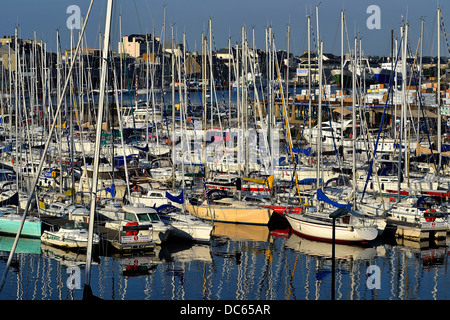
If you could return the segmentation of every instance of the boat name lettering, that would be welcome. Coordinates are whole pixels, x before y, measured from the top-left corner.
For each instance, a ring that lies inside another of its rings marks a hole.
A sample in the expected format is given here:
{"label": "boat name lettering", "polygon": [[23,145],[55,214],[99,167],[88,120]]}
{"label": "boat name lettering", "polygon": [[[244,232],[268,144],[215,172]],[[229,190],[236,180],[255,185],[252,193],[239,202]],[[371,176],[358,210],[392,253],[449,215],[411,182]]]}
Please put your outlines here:
{"label": "boat name lettering", "polygon": [[151,235],[134,235],[132,236],[122,236],[121,239],[122,243],[126,243],[143,242],[147,242],[152,241]]}

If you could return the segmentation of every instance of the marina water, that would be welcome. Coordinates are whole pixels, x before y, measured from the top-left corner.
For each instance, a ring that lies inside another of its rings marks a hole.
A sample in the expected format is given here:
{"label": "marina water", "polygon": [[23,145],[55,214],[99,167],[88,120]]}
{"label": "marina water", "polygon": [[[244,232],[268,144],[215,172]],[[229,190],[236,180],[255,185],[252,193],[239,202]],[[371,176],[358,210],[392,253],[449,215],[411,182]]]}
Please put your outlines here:
{"label": "marina water", "polygon": [[[290,232],[288,225],[281,223],[264,226],[252,226],[216,223],[213,240],[210,244],[168,243],[158,247],[154,252],[129,255],[119,255],[102,251],[94,259],[91,275],[91,285],[94,295],[105,300],[203,300],[219,301],[224,300],[242,301],[249,300],[331,300],[332,276],[331,244],[304,239]],[[444,245],[420,248],[418,242],[402,243],[380,240],[363,247],[336,244],[335,275],[335,300],[445,300],[450,298],[449,238]],[[44,245],[38,240],[22,239],[7,275],[5,284],[0,294],[0,300],[82,300],[86,257],[83,253],[69,252]],[[0,237],[0,271],[3,276],[13,238]]]}

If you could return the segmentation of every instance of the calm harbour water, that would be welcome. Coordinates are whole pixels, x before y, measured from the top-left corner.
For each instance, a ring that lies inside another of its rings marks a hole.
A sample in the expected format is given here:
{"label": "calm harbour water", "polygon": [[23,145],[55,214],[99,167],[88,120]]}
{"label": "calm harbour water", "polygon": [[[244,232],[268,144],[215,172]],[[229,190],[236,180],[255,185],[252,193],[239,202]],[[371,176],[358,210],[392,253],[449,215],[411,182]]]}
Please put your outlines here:
{"label": "calm harbour water", "polygon": [[[100,255],[94,259],[91,275],[91,285],[94,295],[106,300],[234,300],[331,300],[332,266],[330,244],[307,240],[288,232],[285,225],[271,228],[256,226],[216,224],[214,240],[208,245],[171,243],[160,247],[152,254],[124,256],[110,254]],[[335,296],[337,300],[446,300],[450,298],[449,241],[447,237],[447,242],[437,248],[419,249],[416,243],[402,244],[380,242],[367,247],[336,245],[335,284]],[[8,273],[5,284],[0,294],[0,300],[81,300],[83,295],[85,255],[73,253],[42,245],[39,240],[28,240],[18,244],[21,253],[17,253]],[[3,275],[13,238],[0,237],[0,273]],[[79,271],[78,281],[70,282],[76,276],[69,273],[74,267]],[[377,272],[368,272],[374,265]]]}

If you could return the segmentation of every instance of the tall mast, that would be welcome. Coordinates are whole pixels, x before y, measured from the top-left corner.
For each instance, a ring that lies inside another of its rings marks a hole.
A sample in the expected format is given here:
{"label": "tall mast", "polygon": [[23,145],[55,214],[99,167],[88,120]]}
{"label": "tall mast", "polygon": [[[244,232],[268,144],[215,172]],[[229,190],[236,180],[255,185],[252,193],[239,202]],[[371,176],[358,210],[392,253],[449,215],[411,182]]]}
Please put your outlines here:
{"label": "tall mast", "polygon": [[[288,101],[289,93],[288,95],[289,85],[289,71],[290,63],[289,65],[290,58],[289,60],[290,50],[290,25],[288,25],[287,28],[287,45],[286,70],[285,79],[286,91],[286,95],[285,99],[287,107],[289,105]],[[295,96],[295,91],[294,94]]]}
{"label": "tall mast", "polygon": [[175,132],[175,58],[174,37],[174,27],[172,24],[171,29],[171,34],[172,38],[171,43],[171,49],[172,57],[171,61],[172,83],[171,87],[172,93],[172,192],[175,188],[175,157],[174,146],[175,140],[174,142]]}
{"label": "tall mast", "polygon": [[[14,88],[15,98],[15,145],[16,153],[15,151],[16,157],[16,167],[18,167],[20,163],[18,156],[18,147],[19,143],[18,132],[18,107],[19,109],[18,102],[19,97],[18,92],[18,74],[19,56],[19,52],[17,34],[18,36],[17,27],[16,25],[15,32],[15,49],[14,47],[15,53],[15,75],[14,84],[15,90]],[[17,191],[19,191],[19,170],[16,169],[16,175]]]}
{"label": "tall mast", "polygon": [[308,54],[307,52],[308,58],[308,106],[309,126],[309,135],[310,147],[312,147],[312,111],[311,90],[311,18],[308,14],[307,18],[308,30]]}
{"label": "tall mast", "polygon": [[98,183],[98,171],[100,155],[102,124],[104,109],[105,98],[106,76],[108,65],[107,63],[109,46],[111,24],[113,0],[108,0],[107,6],[105,27],[104,42],[102,56],[102,62],[100,84],[99,100],[96,127],[96,135],[93,172],[90,205],[89,230],[87,253],[86,257],[85,290],[90,290],[90,272],[92,260],[93,232],[96,203]]}
{"label": "tall mast", "polygon": [[438,121],[437,128],[438,150],[439,157],[438,174],[438,176],[441,169],[442,164],[441,145],[442,144],[441,139],[441,117],[440,94],[440,89],[441,91],[440,82],[440,71],[441,67],[440,62],[440,28],[441,10],[439,7],[437,10],[437,36],[438,34],[437,43],[437,80],[438,84],[437,93],[437,107]]}
{"label": "tall mast", "polygon": [[[61,125],[62,120],[61,118],[61,114],[60,112],[58,116],[57,114],[57,119],[59,128],[58,133],[58,138],[59,142],[58,145],[60,161],[59,163],[60,169],[59,184],[60,182],[60,193],[62,193],[63,176],[62,171],[63,173],[62,158],[62,129]],[[61,96],[61,61],[59,30],[57,30],[57,45],[56,43],[57,49],[57,101],[59,101]]]}
{"label": "tall mast", "polygon": [[[353,162],[352,169],[352,173],[353,199],[352,203],[353,209],[355,209],[356,201],[355,202],[356,194],[356,88],[356,72],[357,50],[357,36],[354,39],[354,57],[352,65],[352,150],[352,158]],[[342,75],[341,78],[342,80]]]}
{"label": "tall mast", "polygon": [[[340,81],[341,97],[341,142],[342,149],[343,148],[344,138],[344,102],[343,88],[344,86],[344,34],[344,12],[342,9],[341,14],[341,77]],[[352,71],[355,72],[355,70]]]}
{"label": "tall mast", "polygon": [[[405,166],[405,174],[407,178],[409,188],[409,149],[407,141],[408,137],[408,130],[410,123],[407,117],[407,107],[408,109],[407,100],[407,90],[406,75],[405,77],[403,83],[402,87],[403,93],[403,104],[402,109],[404,121],[402,127],[404,131],[403,135],[403,139],[405,142],[405,160],[404,158]],[[402,65],[405,76],[407,71],[407,54],[408,34],[408,30],[409,26],[406,22],[404,31],[405,35],[404,48],[404,64]],[[404,150],[402,145],[400,151]]]}
{"label": "tall mast", "polygon": [[[424,20],[422,17],[421,21],[421,25],[420,42],[420,48],[419,77],[419,87],[421,90],[422,86],[422,66],[423,60],[422,62],[423,52],[423,38],[424,24]],[[419,102],[418,107],[418,119],[417,123],[419,126],[420,128],[420,115],[421,109],[420,111],[421,105]],[[420,130],[417,130],[417,142],[421,141],[420,140]],[[418,96],[421,98],[421,95]]]}
{"label": "tall mast", "polygon": [[317,119],[318,123],[317,140],[316,147],[317,145],[317,152],[316,150],[317,156],[317,183],[316,181],[317,187],[315,188],[319,189],[320,187],[321,160],[322,138],[322,81],[322,58],[323,42],[320,42],[318,48],[318,53],[319,79],[319,85],[318,112]]}

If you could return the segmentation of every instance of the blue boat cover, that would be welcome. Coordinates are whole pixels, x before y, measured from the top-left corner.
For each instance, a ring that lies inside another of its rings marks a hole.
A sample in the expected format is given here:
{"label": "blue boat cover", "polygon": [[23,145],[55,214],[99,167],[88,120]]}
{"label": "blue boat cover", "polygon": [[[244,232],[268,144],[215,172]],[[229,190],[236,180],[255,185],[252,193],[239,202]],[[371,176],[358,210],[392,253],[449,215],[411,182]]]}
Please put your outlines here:
{"label": "blue boat cover", "polygon": [[348,205],[338,203],[330,199],[325,195],[321,189],[317,189],[317,198],[319,201],[323,201],[335,207],[340,208],[347,208],[350,212],[351,208],[351,206],[350,204],[346,204]]}
{"label": "blue boat cover", "polygon": [[116,194],[116,190],[114,182],[111,186],[112,187],[107,187],[105,188],[107,192],[110,192],[112,197],[114,198]]}
{"label": "blue boat cover", "polygon": [[13,151],[12,150],[12,144],[10,143],[9,145],[1,149],[0,148],[0,153],[9,152]]}
{"label": "blue boat cover", "polygon": [[[317,182],[317,178],[305,178],[303,179],[298,181],[299,184],[313,184]],[[319,183],[323,182],[322,181],[321,177],[319,180]]]}
{"label": "blue boat cover", "polygon": [[184,202],[184,190],[182,190],[180,194],[181,195],[175,196],[171,195],[170,193],[166,191],[166,198],[167,198],[171,201],[181,204],[185,203]]}
{"label": "blue boat cover", "polygon": [[307,147],[309,148],[301,149],[297,148],[293,148],[293,152],[296,153],[301,153],[307,156],[310,156],[311,152],[311,147]]}

